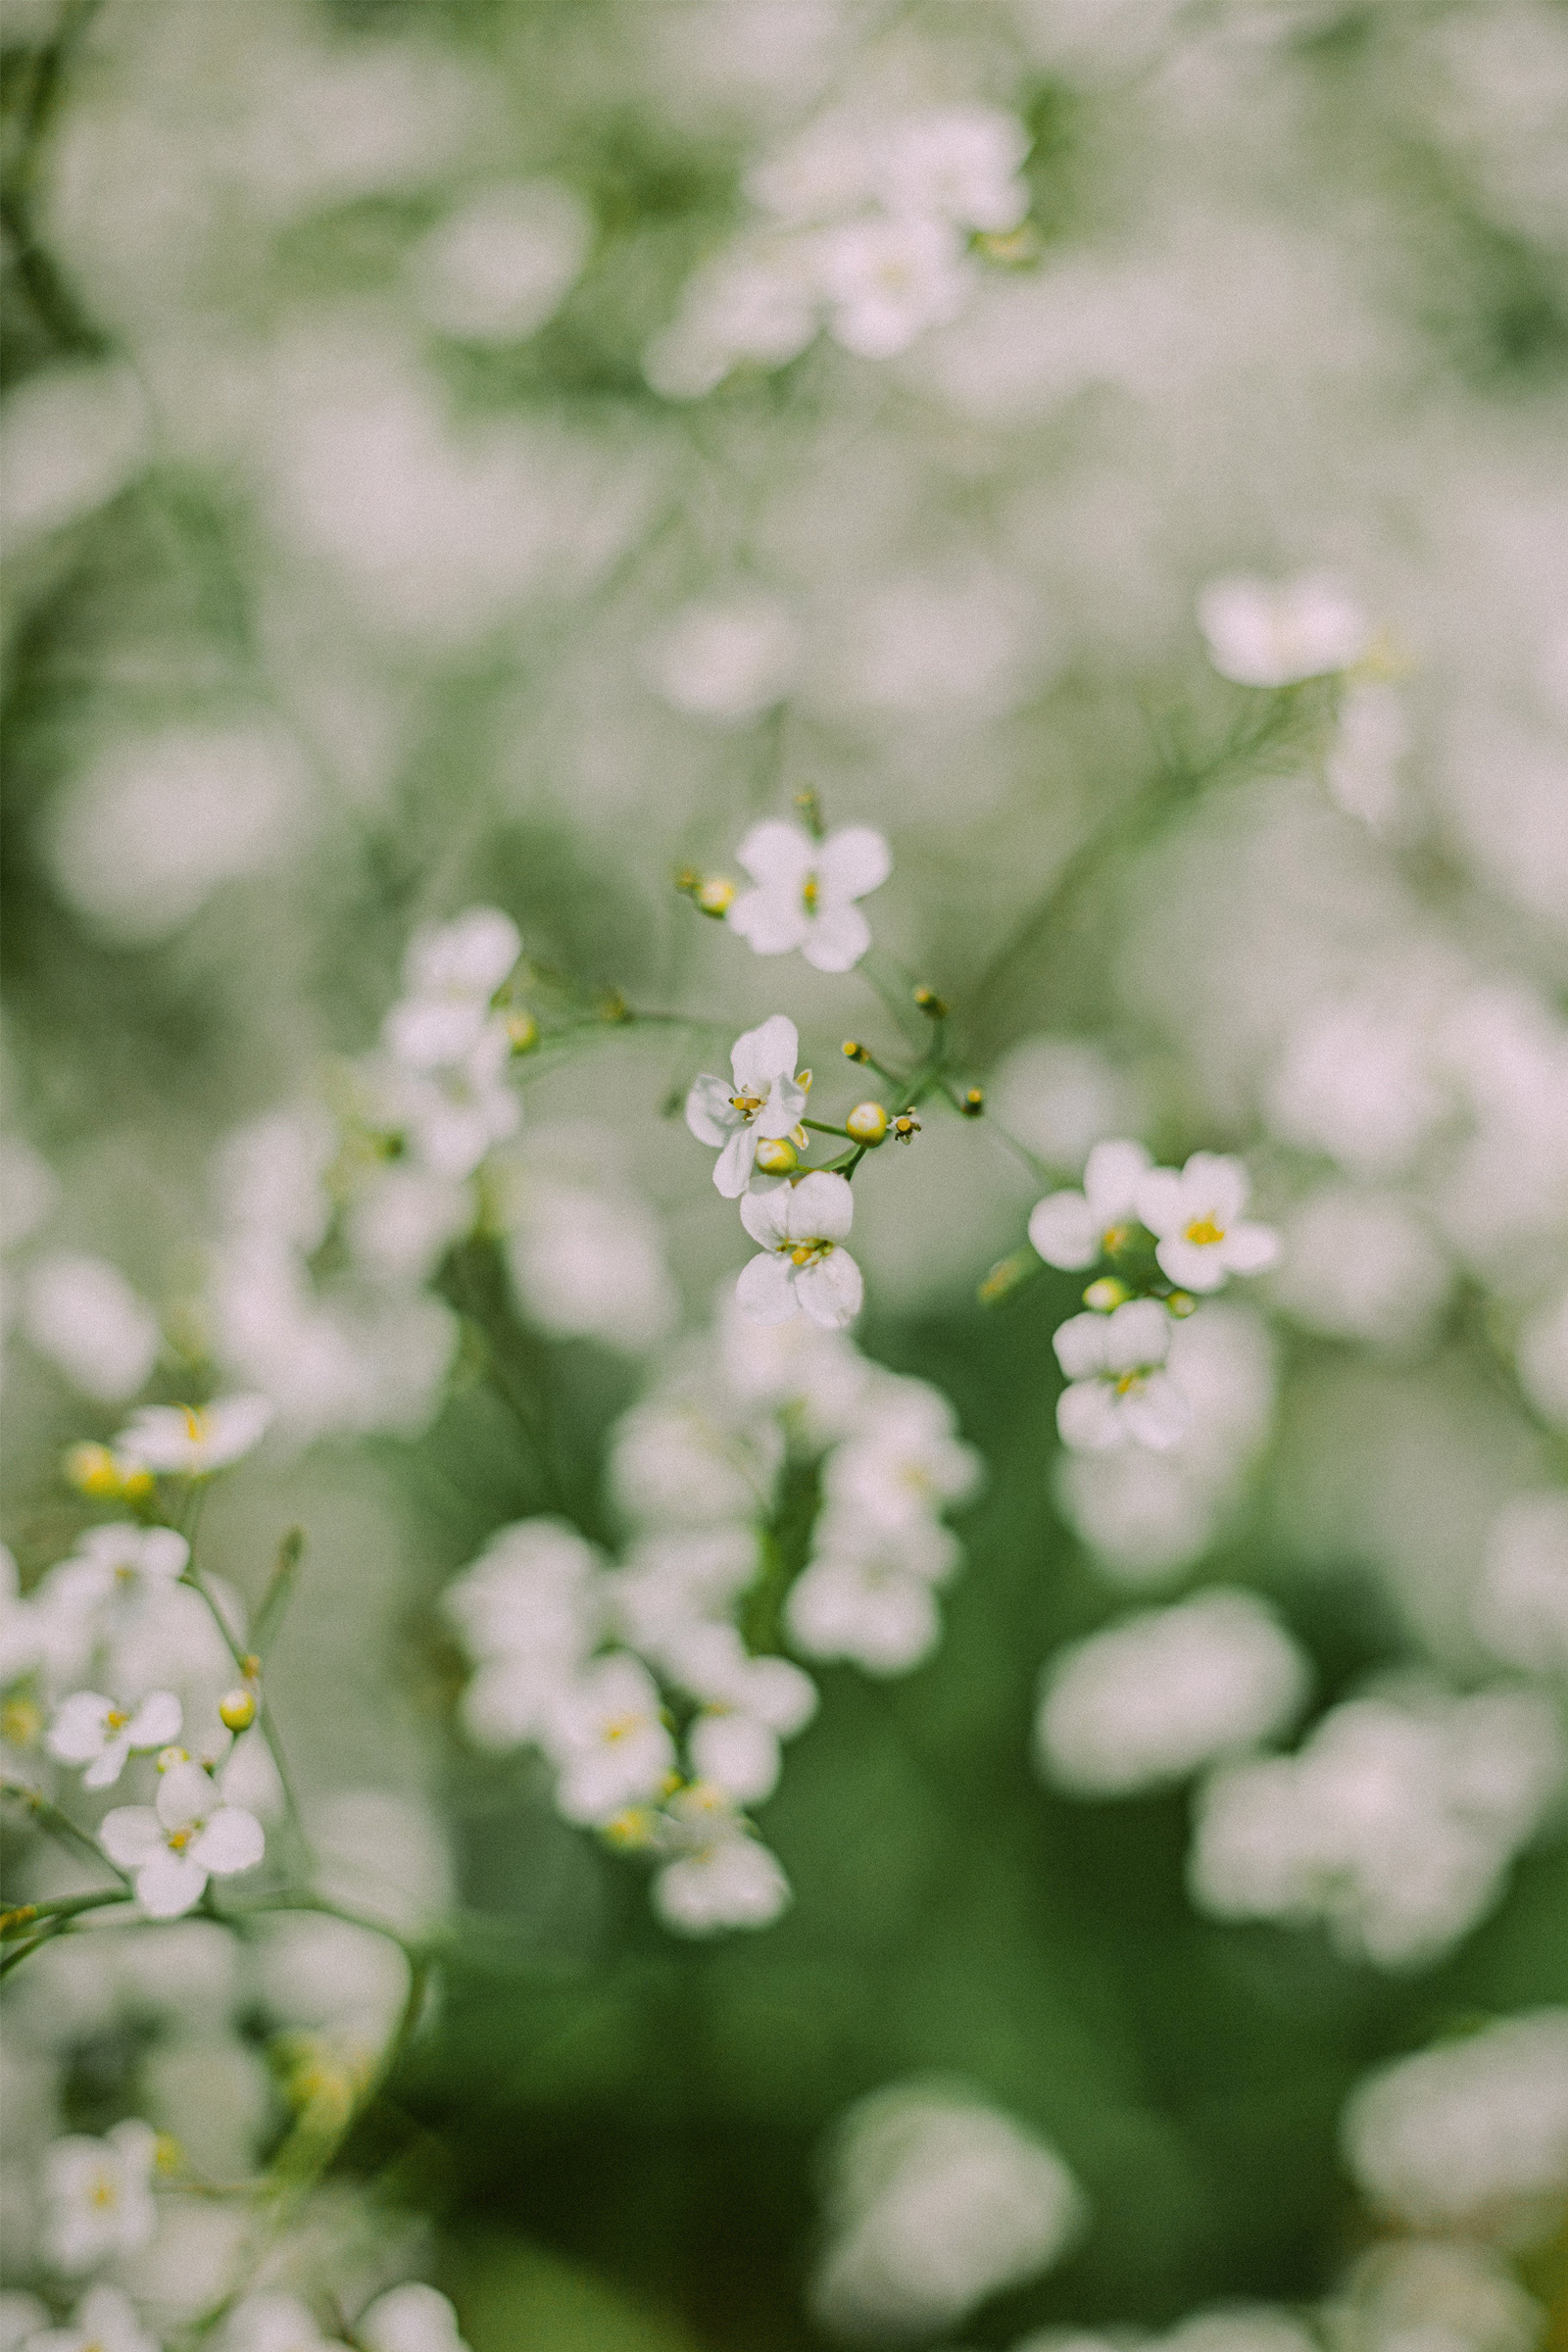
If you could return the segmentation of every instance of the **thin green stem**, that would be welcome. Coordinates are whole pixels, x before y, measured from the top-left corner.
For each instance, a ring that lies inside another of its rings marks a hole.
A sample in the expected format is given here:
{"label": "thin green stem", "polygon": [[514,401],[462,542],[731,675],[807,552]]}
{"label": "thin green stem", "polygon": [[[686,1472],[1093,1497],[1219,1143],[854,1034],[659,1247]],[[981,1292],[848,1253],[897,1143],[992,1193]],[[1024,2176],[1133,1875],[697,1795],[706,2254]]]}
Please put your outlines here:
{"label": "thin green stem", "polygon": [[841,1137],[848,1141],[854,1140],[847,1128],[813,1120],[803,1118],[799,1123],[806,1128],[814,1132]]}
{"label": "thin green stem", "polygon": [[[277,1774],[289,1828],[305,1860],[310,1861],[313,1852],[294,1788],[286,1755],[265,1686],[256,1682],[257,1720]],[[241,1649],[216,1598],[201,1576],[192,1555],[180,1581],[197,1593],[207,1607],[244,1682],[254,1684],[251,1654]]]}
{"label": "thin green stem", "polygon": [[23,1782],[6,1777],[0,1778],[0,1793],[14,1797],[26,1806],[40,1826],[75,1855],[99,1869],[108,1866],[127,1888],[130,1885],[129,1876],[109,1858],[93,1838],[39,1790]]}

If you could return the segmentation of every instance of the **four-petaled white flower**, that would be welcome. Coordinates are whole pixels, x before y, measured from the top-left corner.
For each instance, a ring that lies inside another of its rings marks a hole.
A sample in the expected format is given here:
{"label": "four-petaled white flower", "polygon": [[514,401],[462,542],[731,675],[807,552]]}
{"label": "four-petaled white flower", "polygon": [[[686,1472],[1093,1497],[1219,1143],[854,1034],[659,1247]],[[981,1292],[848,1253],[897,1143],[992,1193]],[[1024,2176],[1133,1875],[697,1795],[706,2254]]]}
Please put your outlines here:
{"label": "four-petaled white flower", "polygon": [[1063,1190],[1048,1196],[1035,1205],[1028,1222],[1029,1241],[1046,1263],[1066,1270],[1083,1270],[1119,1248],[1139,1221],[1137,1202],[1140,1185],[1152,1168],[1149,1152],[1136,1142],[1114,1140],[1098,1143],[1089,1153],[1081,1191]]}
{"label": "four-petaled white flower", "polygon": [[1366,654],[1372,634],[1365,613],[1340,582],[1325,574],[1307,573],[1277,583],[1253,576],[1228,576],[1211,582],[1199,598],[1199,618],[1212,665],[1226,678],[1250,686],[1277,687],[1348,669]]}
{"label": "four-petaled white flower", "polygon": [[490,1016],[492,998],[514,967],[521,949],[521,938],[513,920],[498,908],[473,907],[452,923],[416,933],[405,962],[406,997],[388,1013],[382,1033],[387,1048],[397,1060],[414,1068],[427,1069],[459,1063],[477,1041]]}
{"label": "four-petaled white flower", "polygon": [[143,2328],[129,2297],[117,2287],[105,2285],[93,2288],[80,2300],[68,2326],[40,2330],[25,2339],[21,2352],[159,2352],[158,2341]]}
{"label": "four-petaled white flower", "polygon": [[740,895],[728,910],[726,921],[760,956],[780,955],[799,949],[808,963],[825,972],[840,972],[852,968],[870,947],[870,928],[854,903],[877,889],[891,873],[891,854],[883,834],[863,825],[842,828],[817,841],[800,824],[769,818],[752,827],[739,848],[738,860],[757,887]]}
{"label": "four-petaled white flower", "polygon": [[741,1201],[741,1221],[761,1250],[737,1278],[736,1298],[743,1313],[760,1324],[778,1324],[803,1309],[816,1322],[830,1329],[849,1325],[862,1304],[863,1287],[858,1266],[842,1246],[853,1221],[853,1193],[845,1177],[819,1170],[795,1181],[746,1195]]}
{"label": "four-petaled white flower", "polygon": [[626,1808],[658,1794],[675,1766],[674,1742],[662,1720],[659,1690],[640,1660],[622,1651],[599,1658],[555,1701],[543,1741],[560,1774],[555,1802],[565,1819],[584,1825],[603,1825]]}
{"label": "four-petaled white flower", "polygon": [[295,2295],[264,2291],[244,2298],[231,2310],[220,2339],[222,2352],[340,2352],[341,2339],[324,2335],[309,2307]]}
{"label": "four-petaled white flower", "polygon": [[924,331],[956,318],[970,296],[976,276],[960,232],[948,221],[930,217],[870,215],[822,232],[817,257],[822,286],[830,304],[829,331],[843,347],[859,357],[884,360],[906,350]]}
{"label": "four-petaled white flower", "polygon": [[262,1440],[274,1414],[270,1399],[257,1394],[237,1394],[199,1407],[180,1405],[141,1408],[114,1441],[115,1453],[148,1471],[195,1478],[207,1475],[248,1454]]}
{"label": "four-petaled white flower", "polygon": [[434,2287],[422,2281],[409,2281],[379,2295],[358,2321],[354,2329],[355,2340],[367,2347],[367,2352],[467,2352],[452,2303]]}
{"label": "four-petaled white flower", "polygon": [[652,1887],[653,1905],[665,1926],[687,1936],[707,1936],[728,1928],[760,1928],[772,1923],[790,1901],[790,1887],[780,1863],[736,1814],[724,1792],[704,1783],[680,1791],[665,1815],[666,1832],[683,1850],[657,1875]]}
{"label": "four-petaled white flower", "polygon": [[1138,1186],[1137,1204],[1140,1220],[1157,1237],[1156,1261],[1171,1282],[1188,1291],[1206,1293],[1220,1289],[1230,1274],[1253,1275],[1271,1266],[1279,1256],[1280,1239],[1272,1227],[1242,1219],[1250,1189],[1248,1174],[1240,1159],[1201,1151],[1190,1156],[1182,1170],[1152,1169]]}
{"label": "four-petaled white flower", "polygon": [[1163,1367],[1173,1327],[1166,1309],[1154,1299],[1136,1299],[1117,1307],[1111,1314],[1085,1313],[1070,1318],[1054,1335],[1054,1348],[1070,1384],[1057,1402],[1057,1423],[1063,1442],[1075,1450],[1103,1451],[1132,1443],[1162,1451],[1178,1443],[1188,1427],[1189,1405]]}
{"label": "four-petaled white flower", "polygon": [[112,1606],[118,1613],[129,1613],[156,1602],[177,1583],[190,1557],[187,1541],[172,1529],[119,1522],[85,1531],[75,1553],[53,1569],[42,1590],[68,1615]]}
{"label": "four-petaled white flower", "polygon": [[100,1824],[99,1838],[112,1862],[135,1874],[135,1892],[144,1911],[154,1918],[175,1918],[190,1910],[202,1896],[210,1876],[228,1876],[252,1868],[263,1859],[265,1840],[262,1825],[251,1812],[224,1803],[218,1785],[200,1765],[189,1761],[172,1765],[162,1776],[155,1807],[135,1806],[113,1809]]}
{"label": "four-petaled white flower", "polygon": [[74,2134],[54,2142],[44,2157],[43,2182],[47,2204],[44,2240],[48,2260],[67,2276],[84,2272],[111,2255],[136,2251],[154,2236],[158,2216],[150,2187],[158,2137],[147,2123],[132,2118],[116,2126],[102,2138]]}
{"label": "four-petaled white flower", "polygon": [[386,1116],[403,1131],[415,1155],[436,1175],[455,1181],[470,1176],[494,1146],[508,1140],[521,1126],[521,1102],[504,1076],[513,1049],[504,1023],[490,1020],[480,1027],[460,1056],[429,1069],[397,1065],[386,1092]]}
{"label": "four-petaled white flower", "polygon": [[758,1140],[788,1138],[805,1110],[807,1090],[796,1070],[800,1044],[795,1024],[783,1015],[775,1015],[738,1038],[732,1051],[732,1083],[708,1072],[698,1077],[688,1095],[685,1113],[689,1129],[702,1144],[720,1149],[712,1179],[720,1195],[734,1200],[745,1193],[753,1177]]}
{"label": "four-petaled white flower", "polygon": [[179,1734],[182,1718],[180,1700],[170,1690],[154,1690],[134,1708],[122,1708],[98,1692],[83,1690],[64,1700],[47,1735],[47,1750],[60,1762],[84,1766],[83,1787],[94,1790],[115,1785],[130,1753],[156,1749],[172,1743]]}

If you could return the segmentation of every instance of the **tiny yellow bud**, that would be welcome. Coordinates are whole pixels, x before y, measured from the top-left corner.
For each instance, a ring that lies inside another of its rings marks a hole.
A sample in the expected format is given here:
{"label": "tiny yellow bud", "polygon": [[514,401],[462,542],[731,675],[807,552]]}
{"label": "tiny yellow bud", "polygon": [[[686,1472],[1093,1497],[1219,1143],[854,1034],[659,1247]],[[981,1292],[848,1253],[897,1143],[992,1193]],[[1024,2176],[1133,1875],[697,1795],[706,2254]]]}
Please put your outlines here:
{"label": "tiny yellow bud", "polygon": [[855,1040],[846,1040],[843,1045],[842,1052],[845,1057],[855,1062],[864,1064],[870,1059],[868,1050],[861,1044]]}
{"label": "tiny yellow bud", "polygon": [[855,1106],[848,1115],[845,1122],[847,1132],[858,1144],[869,1148],[879,1145],[887,1135],[889,1122],[884,1106],[873,1101],[866,1101]]}
{"label": "tiny yellow bud", "polygon": [[237,1687],[224,1693],[219,1703],[219,1715],[225,1728],[236,1734],[243,1732],[255,1722],[257,1713],[256,1699],[252,1691],[242,1687]]}
{"label": "tiny yellow bud", "polygon": [[1171,1293],[1165,1301],[1168,1311],[1178,1319],[1186,1319],[1197,1311],[1198,1301],[1190,1293],[1178,1290]]}
{"label": "tiny yellow bud", "polygon": [[920,985],[913,990],[913,1000],[917,1007],[933,1019],[945,1018],[949,1010],[948,1003],[928,986]]}
{"label": "tiny yellow bud", "polygon": [[141,1466],[122,1460],[102,1444],[83,1442],[69,1448],[64,1458],[64,1474],[69,1484],[96,1500],[125,1500],[141,1498],[153,1491],[153,1476]]}
{"label": "tiny yellow bud", "polygon": [[1107,1314],[1128,1300],[1131,1295],[1127,1286],[1116,1278],[1107,1276],[1091,1283],[1083,1294],[1083,1304],[1094,1311]]}
{"label": "tiny yellow bud", "polygon": [[726,876],[710,876],[700,881],[693,895],[695,904],[701,912],[713,919],[722,919],[737,897],[737,886]]}
{"label": "tiny yellow bud", "polygon": [[154,2152],[154,2165],[157,2173],[165,2177],[176,2176],[184,2169],[185,2159],[181,2142],[173,2135],[166,2132],[157,2133]]}
{"label": "tiny yellow bud", "polygon": [[6,1745],[18,1750],[29,1749],[41,1736],[44,1726],[43,1711],[32,1698],[19,1692],[8,1697],[0,1707],[0,1739]]}
{"label": "tiny yellow bud", "polygon": [[958,1106],[963,1116],[973,1118],[982,1115],[984,1108],[984,1091],[978,1087],[969,1087],[960,1098]]}
{"label": "tiny yellow bud", "polygon": [[759,1140],[756,1152],[756,1166],[761,1173],[771,1176],[786,1176],[798,1166],[798,1150],[788,1138]]}
{"label": "tiny yellow bud", "polygon": [[513,1053],[516,1054],[527,1053],[538,1043],[539,1027],[534,1015],[525,1008],[518,1008],[507,1013],[505,1020],[506,1033]]}

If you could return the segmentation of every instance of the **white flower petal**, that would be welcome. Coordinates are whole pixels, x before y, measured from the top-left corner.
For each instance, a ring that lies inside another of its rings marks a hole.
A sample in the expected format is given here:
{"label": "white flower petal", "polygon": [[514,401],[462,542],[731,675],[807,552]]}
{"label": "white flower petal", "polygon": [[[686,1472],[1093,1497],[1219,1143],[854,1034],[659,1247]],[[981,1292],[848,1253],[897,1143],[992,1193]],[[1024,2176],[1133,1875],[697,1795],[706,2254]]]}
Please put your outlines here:
{"label": "white flower petal", "polygon": [[1076,1451],[1105,1451],[1125,1444],[1126,1437],[1110,1387],[1101,1379],[1087,1379],[1070,1385],[1057,1400],[1056,1415],[1058,1430],[1064,1444]]}
{"label": "white flower petal", "polygon": [[731,1086],[718,1076],[707,1072],[696,1079],[686,1098],[685,1116],[689,1130],[700,1142],[710,1148],[722,1148],[741,1121],[741,1115],[733,1106]]}
{"label": "white flower petal", "polygon": [[1122,1419],[1138,1444],[1153,1450],[1165,1450],[1181,1442],[1189,1430],[1191,1416],[1189,1403],[1168,1374],[1155,1369],[1122,1399],[1119,1408]]}
{"label": "white flower petal", "polygon": [[179,1698],[170,1690],[154,1690],[144,1699],[125,1728],[124,1736],[129,1747],[142,1750],[165,1746],[177,1739],[182,1723],[182,1710]]}
{"label": "white flower petal", "polygon": [[1137,1299],[1118,1306],[1106,1320],[1104,1369],[1112,1374],[1121,1374],[1165,1361],[1173,1327],[1166,1309],[1155,1299]]}
{"label": "white flower petal", "polygon": [[99,1840],[108,1857],[122,1869],[136,1870],[164,1849],[164,1830],[154,1809],[146,1806],[131,1806],[114,1809],[105,1815],[99,1826]]}
{"label": "white flower petal", "polygon": [[83,1788],[96,1790],[116,1785],[130,1754],[131,1742],[127,1736],[122,1735],[107,1743],[101,1755],[83,1773]]}
{"label": "white flower petal", "polygon": [[1207,1216],[1224,1231],[1239,1220],[1250,1192],[1250,1178],[1243,1162],[1234,1157],[1200,1151],[1189,1156],[1181,1176],[1185,1209],[1190,1222]]}
{"label": "white flower petal", "polygon": [[823,901],[854,901],[873,892],[889,878],[893,862],[889,843],[879,831],[862,825],[837,829],[818,848],[815,866]]}
{"label": "white flower petal", "polygon": [[219,1806],[190,1847],[191,1858],[212,1875],[231,1875],[254,1867],[264,1858],[265,1837],[261,1824],[251,1812],[237,1806]]}
{"label": "white flower petal", "polygon": [[797,1302],[814,1321],[828,1329],[843,1329],[858,1316],[863,1302],[863,1280],[855,1259],[843,1249],[836,1246],[829,1254],[798,1271],[794,1286]]}
{"label": "white flower petal", "polygon": [[1137,1188],[1135,1204],[1140,1221],[1157,1237],[1177,1232],[1184,1221],[1184,1199],[1181,1176],[1172,1168],[1153,1168],[1142,1179]]}
{"label": "white flower petal", "polygon": [[729,927],[746,940],[756,954],[763,956],[783,955],[803,946],[810,934],[812,920],[801,899],[770,890],[758,889],[742,894],[729,908],[726,918]]}
{"label": "white flower petal", "polygon": [[47,1751],[58,1761],[71,1764],[86,1764],[101,1754],[108,1735],[107,1723],[113,1709],[112,1700],[95,1691],[79,1691],[69,1696],[62,1704],[46,1737]]}
{"label": "white flower petal", "polygon": [[741,1312],[751,1321],[767,1326],[791,1321],[797,1311],[793,1269],[785,1259],[773,1252],[755,1256],[737,1278],[736,1300]]}
{"label": "white flower petal", "polygon": [[799,1057],[799,1039],[795,1023],[786,1016],[778,1013],[737,1038],[731,1056],[736,1091],[766,1096],[775,1078],[794,1075]]}
{"label": "white flower petal", "polygon": [[712,1180],[720,1195],[727,1199],[737,1199],[745,1195],[754,1170],[758,1137],[754,1127],[741,1126],[728,1138],[715,1163]]}
{"label": "white flower petal", "polygon": [[1155,1253],[1157,1263],[1170,1281],[1179,1288],[1200,1294],[1210,1293],[1223,1287],[1227,1275],[1220,1246],[1190,1243],[1179,1233],[1158,1243]]}
{"label": "white flower petal", "polygon": [[774,1249],[788,1238],[792,1189],[785,1181],[756,1187],[740,1200],[741,1220],[748,1235],[765,1249]]}
{"label": "white flower petal", "polygon": [[822,972],[837,973],[852,969],[871,945],[870,926],[858,907],[847,902],[822,907],[810,924],[802,951],[805,960]]}
{"label": "white flower petal", "polygon": [[1088,1154],[1083,1187],[1098,1233],[1136,1216],[1139,1188],[1152,1169],[1150,1154],[1140,1143],[1120,1139],[1099,1142]]}
{"label": "white flower petal", "polygon": [[1067,1320],[1054,1333],[1053,1344],[1060,1367],[1070,1380],[1086,1380],[1103,1373],[1107,1364],[1107,1317],[1086,1311]]}
{"label": "white flower petal", "polygon": [[853,1224],[854,1199],[852,1187],[845,1176],[818,1170],[808,1175],[790,1188],[785,1205],[787,1237],[796,1241],[818,1240],[841,1241],[847,1238]]}
{"label": "white flower petal", "polygon": [[152,1918],[178,1917],[198,1903],[208,1882],[208,1871],[189,1854],[177,1855],[163,1847],[136,1872],[135,1890],[140,1905]]}
{"label": "white flower petal", "polygon": [[1274,1228],[1261,1223],[1244,1221],[1230,1228],[1219,1248],[1228,1272],[1245,1275],[1262,1272],[1276,1263],[1281,1253],[1281,1240]]}
{"label": "white flower petal", "polygon": [[764,819],[753,826],[745,836],[737,853],[739,864],[761,889],[770,892],[790,892],[800,899],[807,877],[816,865],[819,848],[802,826],[780,819]]}
{"label": "white flower petal", "polygon": [[1084,1194],[1071,1190],[1054,1193],[1040,1200],[1030,1214],[1028,1229],[1029,1242],[1046,1263],[1066,1270],[1082,1270],[1094,1263],[1101,1253],[1101,1231]]}

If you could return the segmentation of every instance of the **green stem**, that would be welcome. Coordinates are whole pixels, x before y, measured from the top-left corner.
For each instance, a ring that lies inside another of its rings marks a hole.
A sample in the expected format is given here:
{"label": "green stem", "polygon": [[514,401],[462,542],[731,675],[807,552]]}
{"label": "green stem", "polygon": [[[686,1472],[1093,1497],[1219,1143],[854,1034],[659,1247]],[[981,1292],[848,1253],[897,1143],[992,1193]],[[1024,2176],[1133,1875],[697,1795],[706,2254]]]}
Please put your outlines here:
{"label": "green stem", "polygon": [[833,1125],[809,1119],[803,1119],[799,1123],[808,1129],[819,1133],[841,1137],[848,1141],[855,1141],[846,1127]]}
{"label": "green stem", "polygon": [[25,1805],[43,1829],[79,1858],[90,1861],[94,1868],[110,1867],[127,1889],[131,1883],[128,1875],[109,1858],[94,1839],[40,1791],[24,1783],[7,1776],[0,1778],[0,1793],[14,1797]]}
{"label": "green stem", "polygon": [[[312,1849],[294,1788],[283,1745],[264,1684],[257,1685],[258,1723],[277,1773],[289,1828],[305,1860],[311,1861]],[[192,1555],[180,1580],[200,1596],[219,1631],[243,1681],[249,1684],[253,1679],[249,1671],[251,1653],[243,1652],[227,1624],[214,1594],[206,1585]]]}

